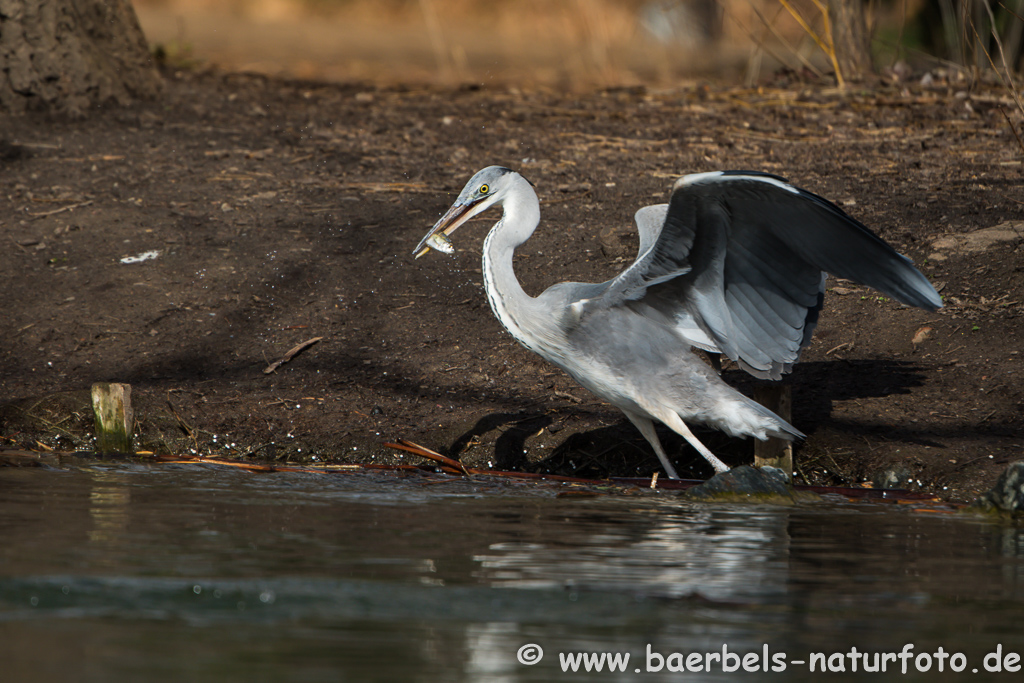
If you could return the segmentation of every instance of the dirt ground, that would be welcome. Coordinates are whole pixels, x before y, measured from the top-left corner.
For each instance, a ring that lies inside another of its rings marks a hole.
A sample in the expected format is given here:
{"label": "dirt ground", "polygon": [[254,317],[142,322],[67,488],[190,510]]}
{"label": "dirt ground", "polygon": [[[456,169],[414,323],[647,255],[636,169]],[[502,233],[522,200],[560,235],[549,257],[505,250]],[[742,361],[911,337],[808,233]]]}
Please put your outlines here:
{"label": "dirt ground", "polygon": [[[291,462],[420,462],[382,445],[407,438],[480,466],[596,477],[649,475],[659,467],[648,446],[621,414],[515,343],[492,316],[481,288],[480,246],[492,216],[458,232],[454,259],[436,253],[414,262],[409,253],[473,172],[491,163],[515,167],[535,183],[542,201],[543,225],[518,255],[517,272],[531,294],[559,280],[602,281],[624,267],[636,253],[631,214],[642,205],[664,201],[674,179],[683,173],[727,169],[768,170],[835,201],[917,262],[946,298],[938,314],[904,307],[850,283],[831,281],[818,333],[792,377],[795,425],[809,436],[795,451],[800,482],[843,485],[870,481],[919,487],[962,500],[988,487],[1008,462],[1024,457],[1024,408],[1021,325],[1024,303],[1022,152],[1002,112],[1020,118],[1003,89],[933,78],[931,84],[884,85],[846,94],[794,80],[752,91],[698,85],[660,91],[627,88],[578,96],[543,90],[402,88],[289,82],[217,72],[167,72],[163,99],[74,121],[35,116],[0,119],[0,219],[3,313],[0,322],[0,448],[88,450],[92,425],[88,394],[92,382],[125,381],[134,387],[138,449]],[[731,465],[750,461],[753,442],[702,430],[697,434]],[[707,477],[711,470],[680,438],[661,433],[683,476]],[[263,371],[298,343],[323,338],[269,374]],[[1002,240],[950,239],[944,235],[968,236],[1000,225]],[[749,392],[755,381],[731,368],[727,379]]]}

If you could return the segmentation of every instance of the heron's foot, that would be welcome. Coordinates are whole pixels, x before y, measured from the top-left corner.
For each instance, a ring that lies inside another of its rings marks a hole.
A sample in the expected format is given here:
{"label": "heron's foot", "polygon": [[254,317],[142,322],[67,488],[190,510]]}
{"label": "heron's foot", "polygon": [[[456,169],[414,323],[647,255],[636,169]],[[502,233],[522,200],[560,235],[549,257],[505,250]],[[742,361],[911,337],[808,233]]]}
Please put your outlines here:
{"label": "heron's foot", "polygon": [[729,471],[731,468],[715,456],[708,451],[706,452],[702,452],[702,456],[709,462],[715,471],[716,474],[720,474]]}
{"label": "heron's foot", "polygon": [[671,479],[679,480],[680,478],[672,464],[668,460],[667,456],[663,458],[660,453],[658,456],[667,475]]}
{"label": "heron's foot", "polygon": [[719,467],[715,467],[715,474],[719,474],[730,471],[732,467],[726,466]]}

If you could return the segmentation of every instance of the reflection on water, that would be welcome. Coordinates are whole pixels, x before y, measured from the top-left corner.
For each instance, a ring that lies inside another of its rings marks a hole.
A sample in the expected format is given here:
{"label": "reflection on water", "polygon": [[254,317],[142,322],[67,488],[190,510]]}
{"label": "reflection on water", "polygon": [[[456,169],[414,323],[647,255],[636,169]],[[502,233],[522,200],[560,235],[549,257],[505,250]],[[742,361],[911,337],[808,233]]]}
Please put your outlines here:
{"label": "reflection on water", "polygon": [[89,532],[89,540],[94,543],[111,545],[122,542],[128,519],[128,508],[131,498],[130,489],[121,481],[122,477],[117,472],[96,471],[92,472],[93,482],[90,493],[90,505],[89,512],[93,522],[93,527]]}
{"label": "reflection on water", "polygon": [[596,520],[594,532],[576,539],[572,545],[551,545],[518,542],[490,544],[487,552],[473,557],[482,567],[476,574],[491,585],[524,588],[556,588],[635,592],[641,595],[679,598],[694,595],[721,600],[781,594],[785,591],[788,563],[787,516],[755,510],[735,511],[693,508],[676,512],[667,509],[650,508],[639,520],[621,520],[618,511],[609,510],[602,522]]}
{"label": "reflection on water", "polygon": [[[558,499],[548,491],[402,476],[259,474],[204,468],[95,465],[67,471],[0,469],[0,650],[11,681],[265,680],[540,681],[560,677],[559,653],[588,652],[631,653],[628,673],[601,674],[605,680],[633,680],[647,665],[646,653],[761,652],[764,646],[795,661],[814,652],[898,652],[910,642],[915,652],[962,652],[971,672],[997,644],[1007,652],[1024,652],[1019,615],[1024,591],[1022,530],[965,517],[869,505],[770,507],[684,504],[671,494]],[[644,680],[729,680],[719,666],[712,674],[644,673]],[[547,654],[532,667],[516,660],[520,646],[538,643]],[[817,680],[807,667],[792,664],[783,675],[795,680]],[[778,678],[779,673],[740,672],[745,679]],[[907,678],[933,681],[934,669]]]}

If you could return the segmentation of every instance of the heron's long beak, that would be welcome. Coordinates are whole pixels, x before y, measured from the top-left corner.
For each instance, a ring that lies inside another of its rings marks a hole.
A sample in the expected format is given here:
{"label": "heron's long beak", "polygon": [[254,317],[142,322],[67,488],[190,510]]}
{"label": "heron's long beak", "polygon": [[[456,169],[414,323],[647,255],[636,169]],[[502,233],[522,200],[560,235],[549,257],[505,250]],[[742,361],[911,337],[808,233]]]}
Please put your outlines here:
{"label": "heron's long beak", "polygon": [[453,249],[450,244],[444,237],[451,234],[467,221],[479,212],[473,210],[480,202],[464,204],[457,201],[436,223],[417,246],[413,252],[416,258],[423,256],[432,248],[436,249],[445,253],[452,253]]}

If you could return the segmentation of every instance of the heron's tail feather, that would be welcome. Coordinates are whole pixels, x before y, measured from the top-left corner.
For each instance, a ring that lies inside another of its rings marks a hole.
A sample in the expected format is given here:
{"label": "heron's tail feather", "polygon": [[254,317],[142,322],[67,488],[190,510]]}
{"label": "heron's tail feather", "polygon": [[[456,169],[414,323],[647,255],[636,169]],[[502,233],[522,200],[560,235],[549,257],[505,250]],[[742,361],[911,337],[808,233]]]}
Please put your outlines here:
{"label": "heron's tail feather", "polygon": [[730,392],[730,395],[719,401],[719,405],[710,424],[733,436],[752,436],[764,441],[770,436],[789,440],[804,439],[806,435],[772,411],[752,399],[736,392]]}

